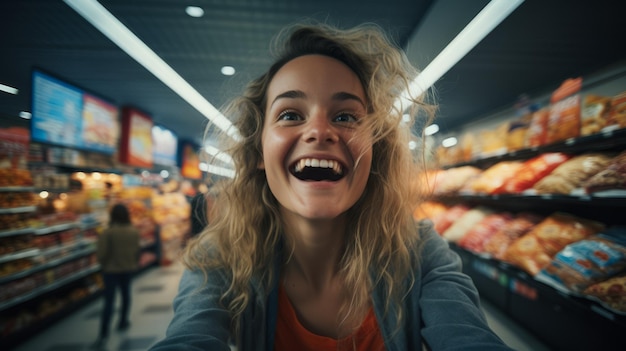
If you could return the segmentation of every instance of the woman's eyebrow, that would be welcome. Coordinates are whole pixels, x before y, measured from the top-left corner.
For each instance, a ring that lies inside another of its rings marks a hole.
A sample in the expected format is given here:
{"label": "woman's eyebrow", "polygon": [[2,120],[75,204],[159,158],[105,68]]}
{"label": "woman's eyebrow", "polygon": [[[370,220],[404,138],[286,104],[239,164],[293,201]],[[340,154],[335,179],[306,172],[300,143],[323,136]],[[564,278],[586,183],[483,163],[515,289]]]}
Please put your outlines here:
{"label": "woman's eyebrow", "polygon": [[365,108],[365,104],[363,100],[359,97],[353,94],[346,92],[338,92],[334,94],[333,93],[332,99],[335,100],[343,101],[348,100],[354,100],[358,102]]}
{"label": "woman's eyebrow", "polygon": [[298,90],[290,90],[280,94],[275,97],[270,106],[271,106],[278,100],[284,98],[289,98],[293,99],[300,98],[306,98],[306,94],[302,91]]}
{"label": "woman's eyebrow", "polygon": [[[290,90],[282,93],[276,96],[272,102],[270,106],[280,99],[285,98],[296,99],[300,98],[301,99],[305,99],[306,95],[303,91],[299,90]],[[332,99],[335,100],[340,101],[353,100],[358,102],[364,107],[366,106],[364,102],[361,98],[356,95],[346,92],[338,92],[332,95]]]}

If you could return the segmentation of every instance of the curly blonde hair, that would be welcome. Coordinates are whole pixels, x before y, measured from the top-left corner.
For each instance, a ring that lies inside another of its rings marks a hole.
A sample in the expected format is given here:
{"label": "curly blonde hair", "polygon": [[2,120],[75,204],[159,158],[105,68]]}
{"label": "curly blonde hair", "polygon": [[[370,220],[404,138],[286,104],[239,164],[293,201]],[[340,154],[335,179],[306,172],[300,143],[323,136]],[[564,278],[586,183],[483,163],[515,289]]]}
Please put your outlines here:
{"label": "curly blonde hair", "polygon": [[[283,229],[278,202],[269,189],[264,171],[258,168],[263,153],[261,139],[268,86],[275,74],[284,64],[297,57],[310,54],[326,55],[344,63],[356,73],[363,85],[368,102],[368,122],[373,132],[373,155],[371,173],[365,191],[355,205],[349,210],[345,249],[340,264],[347,288],[351,293],[340,318],[344,320],[356,311],[356,307],[369,304],[371,290],[378,284],[384,284],[389,304],[403,298],[413,281],[406,282],[416,262],[414,256],[419,240],[412,213],[419,199],[412,183],[417,179],[419,159],[408,147],[411,137],[412,121],[403,120],[403,111],[394,106],[396,100],[418,73],[401,50],[375,24],[364,24],[351,29],[344,30],[325,24],[297,24],[282,31],[271,45],[278,58],[266,73],[249,83],[241,96],[233,100],[224,110],[224,114],[234,120],[241,137],[237,139],[223,138],[230,145],[224,149],[233,159],[236,173],[234,179],[223,183],[220,190],[219,207],[216,220],[187,246],[183,261],[188,268],[207,271],[217,268],[226,270],[231,283],[221,300],[233,315],[233,328],[237,327],[241,314],[251,299],[249,283],[254,276],[260,278],[268,290],[278,274],[271,269],[283,234]],[[414,99],[410,116],[414,116],[420,111],[425,111],[431,119],[435,106],[426,104],[421,96]]]}

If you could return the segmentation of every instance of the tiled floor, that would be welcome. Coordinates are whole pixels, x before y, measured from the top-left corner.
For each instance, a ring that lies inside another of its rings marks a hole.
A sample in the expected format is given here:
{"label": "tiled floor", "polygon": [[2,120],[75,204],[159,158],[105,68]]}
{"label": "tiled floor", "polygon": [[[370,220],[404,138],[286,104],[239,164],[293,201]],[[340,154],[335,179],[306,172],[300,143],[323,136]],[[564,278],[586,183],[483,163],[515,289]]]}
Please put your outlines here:
{"label": "tiled floor", "polygon": [[[176,293],[179,279],[182,269],[181,264],[174,264],[170,266],[155,268],[143,273],[133,281],[133,296],[131,316],[131,327],[123,332],[116,332],[113,328],[106,349],[112,351],[134,351],[145,350],[162,337],[173,314],[171,303]],[[81,310],[50,327],[14,349],[16,351],[88,351],[96,339],[99,323],[99,316],[102,306],[101,298]],[[483,300],[483,306],[491,326],[509,346],[519,351],[541,351],[549,349],[534,337],[505,316],[487,302]],[[112,329],[116,322],[116,315],[112,321]]]}

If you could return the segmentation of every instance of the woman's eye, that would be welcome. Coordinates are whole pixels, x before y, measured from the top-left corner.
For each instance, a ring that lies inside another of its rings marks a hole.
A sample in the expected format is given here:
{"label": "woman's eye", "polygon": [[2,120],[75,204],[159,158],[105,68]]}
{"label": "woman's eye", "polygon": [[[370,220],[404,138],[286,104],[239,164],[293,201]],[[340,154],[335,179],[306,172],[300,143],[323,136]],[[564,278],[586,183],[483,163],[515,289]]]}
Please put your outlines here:
{"label": "woman's eye", "polygon": [[289,121],[295,121],[300,120],[303,118],[293,111],[285,111],[279,115],[278,120]]}
{"label": "woman's eye", "polygon": [[337,122],[358,122],[358,118],[353,115],[354,114],[346,113],[342,113],[338,115],[333,119]]}

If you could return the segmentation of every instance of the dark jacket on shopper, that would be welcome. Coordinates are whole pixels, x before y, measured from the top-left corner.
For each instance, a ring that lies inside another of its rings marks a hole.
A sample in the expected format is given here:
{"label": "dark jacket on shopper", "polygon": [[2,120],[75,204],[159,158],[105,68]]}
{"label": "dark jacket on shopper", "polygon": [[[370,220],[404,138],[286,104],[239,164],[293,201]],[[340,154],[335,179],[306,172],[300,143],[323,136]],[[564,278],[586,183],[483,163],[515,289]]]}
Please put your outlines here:
{"label": "dark jacket on shopper", "polygon": [[101,268],[104,273],[118,273],[131,272],[137,270],[138,266],[138,261],[140,250],[140,238],[139,231],[131,225],[125,225],[115,224],[108,228],[99,236],[97,244],[97,258],[101,265]]}

